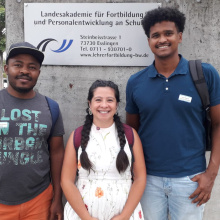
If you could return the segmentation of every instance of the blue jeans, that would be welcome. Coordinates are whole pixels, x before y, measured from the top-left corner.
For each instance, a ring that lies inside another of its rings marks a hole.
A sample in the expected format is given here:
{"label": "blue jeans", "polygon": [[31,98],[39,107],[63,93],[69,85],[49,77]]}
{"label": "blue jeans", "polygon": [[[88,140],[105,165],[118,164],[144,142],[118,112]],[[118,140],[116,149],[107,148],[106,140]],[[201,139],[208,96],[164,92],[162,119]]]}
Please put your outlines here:
{"label": "blue jeans", "polygon": [[147,182],[145,190],[141,200],[141,203],[144,215],[144,220],[168,220],[168,214],[171,220],[202,220],[203,217],[204,205],[197,207],[196,204],[191,203],[192,200],[189,199],[189,197],[196,189],[199,183],[191,181],[191,180],[195,175],[185,177],[177,178],[167,178],[148,175],[147,178]]}

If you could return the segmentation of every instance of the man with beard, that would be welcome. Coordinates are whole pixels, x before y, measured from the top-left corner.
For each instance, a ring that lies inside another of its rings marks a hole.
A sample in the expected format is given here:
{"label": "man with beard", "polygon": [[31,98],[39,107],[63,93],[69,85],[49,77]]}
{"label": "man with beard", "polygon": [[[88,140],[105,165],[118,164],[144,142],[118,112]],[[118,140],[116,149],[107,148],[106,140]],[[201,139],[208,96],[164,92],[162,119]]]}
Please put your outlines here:
{"label": "man with beard", "polygon": [[205,150],[205,130],[204,126],[205,112],[199,95],[193,82],[189,69],[189,62],[178,53],[178,46],[182,41],[182,35],[185,23],[185,17],[183,13],[173,8],[159,8],[148,12],[142,21],[142,25],[147,36],[149,45],[155,57],[155,61],[145,69],[131,76],[128,81],[126,93],[126,122],[137,130],[141,139],[143,147],[147,171],[147,184],[141,202],[145,219],[150,220],[168,220],[168,212],[173,220],[202,220],[203,215],[204,205],[210,198],[211,193],[216,176],[218,172],[220,161],[220,81],[218,73],[212,65],[206,63],[202,63],[202,67],[209,91],[210,101],[210,111],[212,123],[212,152],[208,166],[206,169]]}
{"label": "man with beard", "polygon": [[60,175],[64,152],[63,139],[64,129],[61,115],[58,104],[54,101],[50,100],[58,109],[57,119],[53,121],[52,111],[46,97],[35,91],[33,89],[37,82],[40,72],[41,65],[44,58],[44,54],[28,42],[23,42],[12,44],[8,53],[4,69],[8,77],[9,84],[7,89],[0,90],[0,109],[1,113],[0,124],[0,220],[32,220],[36,219],[41,220],[53,220],[57,219],[61,220],[63,217],[62,194],[60,183]]}

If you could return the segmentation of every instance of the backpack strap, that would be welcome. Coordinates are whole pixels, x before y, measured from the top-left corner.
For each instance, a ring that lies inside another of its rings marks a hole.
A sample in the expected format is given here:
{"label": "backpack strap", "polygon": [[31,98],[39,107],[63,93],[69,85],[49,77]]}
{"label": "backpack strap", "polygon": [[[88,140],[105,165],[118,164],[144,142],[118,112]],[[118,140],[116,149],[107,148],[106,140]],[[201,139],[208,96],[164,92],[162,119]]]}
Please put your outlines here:
{"label": "backpack strap", "polygon": [[194,83],[202,102],[203,108],[205,109],[206,117],[204,124],[204,125],[206,132],[206,150],[209,151],[211,150],[212,144],[212,137],[211,139],[212,133],[211,125],[210,108],[210,102],[208,89],[207,85],[203,72],[201,62],[201,60],[190,60],[189,62],[190,72]]}
{"label": "backpack strap", "polygon": [[200,96],[204,109],[210,108],[209,107],[210,105],[209,94],[206,81],[203,72],[201,62],[201,60],[190,60],[189,63],[190,72],[194,83],[197,90]]}
{"label": "backpack strap", "polygon": [[134,141],[134,136],[132,128],[128,125],[127,124],[123,124],[125,134],[128,141],[129,145],[131,145],[131,147],[133,147]]}
{"label": "backpack strap", "polygon": [[128,141],[129,146],[132,156],[132,164],[134,161],[133,150],[134,140],[134,136],[132,128],[128,125],[127,124],[123,124],[124,130],[125,135]]}
{"label": "backpack strap", "polygon": [[57,102],[53,100],[46,96],[45,97],[45,98],[48,104],[51,115],[52,121],[52,126],[50,132],[50,134],[47,141],[48,143],[48,149],[49,147],[49,140],[52,135],[54,128],[54,127],[59,116],[59,106]]}
{"label": "backpack strap", "polygon": [[76,130],[75,128],[73,139],[74,149],[75,147],[77,158],[78,156],[78,151],[79,147],[81,144],[81,134],[83,127],[84,126],[82,126],[78,127]]}

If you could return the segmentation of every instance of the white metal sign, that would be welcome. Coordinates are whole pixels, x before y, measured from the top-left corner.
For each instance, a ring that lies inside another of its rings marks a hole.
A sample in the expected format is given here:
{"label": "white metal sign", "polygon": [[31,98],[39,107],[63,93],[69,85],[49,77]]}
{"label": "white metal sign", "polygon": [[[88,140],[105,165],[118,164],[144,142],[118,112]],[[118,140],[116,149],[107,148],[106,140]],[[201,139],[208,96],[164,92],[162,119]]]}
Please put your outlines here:
{"label": "white metal sign", "polygon": [[43,64],[50,65],[90,65],[113,66],[147,66],[151,64],[153,60],[153,56],[148,45],[147,38],[141,25],[141,21],[146,12],[152,9],[159,7],[161,3],[24,3],[24,28],[25,40],[36,46],[45,53],[45,59]]}

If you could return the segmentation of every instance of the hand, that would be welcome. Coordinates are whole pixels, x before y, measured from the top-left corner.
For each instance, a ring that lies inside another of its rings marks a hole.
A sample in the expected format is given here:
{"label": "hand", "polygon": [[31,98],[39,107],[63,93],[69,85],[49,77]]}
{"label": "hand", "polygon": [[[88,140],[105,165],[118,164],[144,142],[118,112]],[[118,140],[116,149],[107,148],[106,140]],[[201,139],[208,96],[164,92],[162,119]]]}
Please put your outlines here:
{"label": "hand", "polygon": [[214,179],[208,172],[204,172],[204,173],[199,174],[192,178],[191,180],[195,182],[198,182],[198,186],[196,190],[191,194],[189,198],[192,199],[192,203],[198,203],[197,206],[200,206],[205,203],[209,200],[211,196],[211,192],[214,184]]}
{"label": "hand", "polygon": [[63,220],[63,206],[62,201],[57,202],[53,201],[50,208],[50,215],[49,220]]}

